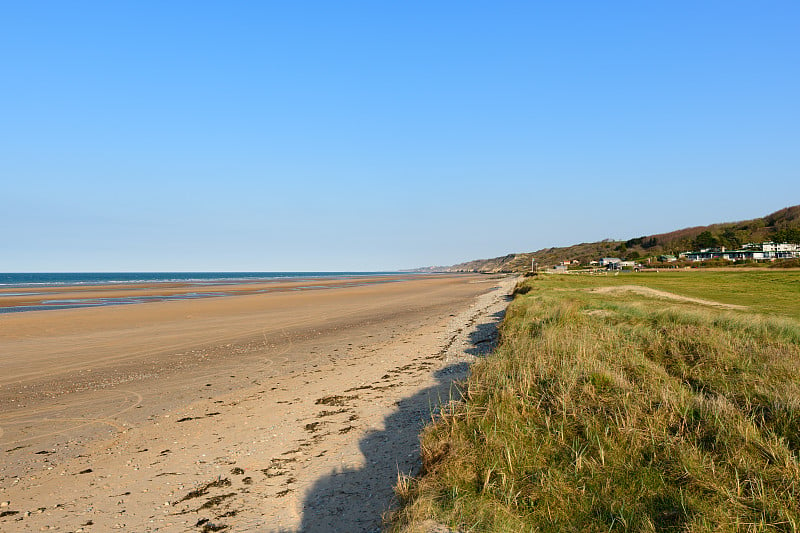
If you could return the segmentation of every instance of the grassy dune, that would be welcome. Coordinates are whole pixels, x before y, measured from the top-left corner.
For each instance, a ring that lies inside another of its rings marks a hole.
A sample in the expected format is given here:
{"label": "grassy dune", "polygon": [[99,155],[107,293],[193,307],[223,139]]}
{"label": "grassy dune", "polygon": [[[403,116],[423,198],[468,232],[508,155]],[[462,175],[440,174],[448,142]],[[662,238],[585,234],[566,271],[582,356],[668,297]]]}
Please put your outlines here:
{"label": "grassy dune", "polygon": [[[424,472],[418,479],[401,478],[396,490],[405,504],[393,517],[394,530],[423,530],[428,519],[465,531],[795,531],[800,527],[800,334],[797,273],[739,273],[733,286],[726,273],[695,272],[677,278],[673,273],[610,277],[556,276],[527,280],[510,306],[502,328],[502,341],[494,354],[477,363],[463,389],[464,401],[450,404],[422,435]],[[705,305],[650,297],[627,291],[595,292],[586,289],[617,284],[642,284],[706,299],[731,300],[729,290],[736,290],[735,302],[751,306],[745,311],[724,310]],[[762,300],[771,295],[781,300],[775,307]]]}

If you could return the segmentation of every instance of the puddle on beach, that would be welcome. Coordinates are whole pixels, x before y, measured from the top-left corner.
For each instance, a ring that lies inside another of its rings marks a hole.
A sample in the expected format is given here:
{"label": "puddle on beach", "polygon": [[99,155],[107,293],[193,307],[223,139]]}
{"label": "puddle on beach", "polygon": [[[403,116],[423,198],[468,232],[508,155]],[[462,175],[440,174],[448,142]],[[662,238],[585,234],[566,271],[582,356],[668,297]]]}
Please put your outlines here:
{"label": "puddle on beach", "polygon": [[115,305],[127,305],[161,301],[198,299],[202,298],[226,296],[233,293],[217,292],[192,292],[173,295],[157,295],[122,297],[61,299],[44,300],[35,305],[25,305],[0,307],[0,314],[21,312],[60,309],[67,309],[110,306]]}

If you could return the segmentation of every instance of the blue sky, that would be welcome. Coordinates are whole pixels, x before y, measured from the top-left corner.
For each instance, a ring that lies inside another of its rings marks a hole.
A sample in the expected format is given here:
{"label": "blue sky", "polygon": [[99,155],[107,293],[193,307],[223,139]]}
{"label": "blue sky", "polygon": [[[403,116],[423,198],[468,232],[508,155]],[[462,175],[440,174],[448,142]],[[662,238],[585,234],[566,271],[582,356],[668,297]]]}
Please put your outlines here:
{"label": "blue sky", "polygon": [[0,271],[277,270],[378,270],[441,264],[606,238],[627,238],[697,225],[757,217],[800,201],[800,5],[796,2],[102,2],[4,2],[0,8],[0,174],[4,229],[0,238]]}

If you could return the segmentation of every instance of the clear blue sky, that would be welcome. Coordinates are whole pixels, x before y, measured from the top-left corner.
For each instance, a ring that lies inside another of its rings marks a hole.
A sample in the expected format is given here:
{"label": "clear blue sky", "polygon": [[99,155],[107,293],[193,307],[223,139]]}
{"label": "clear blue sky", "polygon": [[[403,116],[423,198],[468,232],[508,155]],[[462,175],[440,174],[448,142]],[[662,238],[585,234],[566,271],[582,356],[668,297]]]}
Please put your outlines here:
{"label": "clear blue sky", "polygon": [[1,271],[250,270],[375,270],[441,264],[606,238],[627,238],[694,225],[751,218],[800,202],[800,3],[796,2],[177,2],[7,2],[0,5],[0,180],[2,196]]}

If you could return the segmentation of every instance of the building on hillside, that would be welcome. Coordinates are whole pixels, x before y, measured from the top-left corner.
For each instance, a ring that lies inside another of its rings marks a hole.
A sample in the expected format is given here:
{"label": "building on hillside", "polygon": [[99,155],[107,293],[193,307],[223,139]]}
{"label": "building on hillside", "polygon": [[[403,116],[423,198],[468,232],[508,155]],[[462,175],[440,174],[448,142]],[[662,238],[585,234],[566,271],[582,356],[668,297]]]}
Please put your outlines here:
{"label": "building on hillside", "polygon": [[[780,258],[787,258],[800,257],[800,244],[792,243],[785,243],[763,242],[764,243],[753,245],[757,247],[760,246],[762,251],[769,257]],[[746,244],[743,248],[748,248]]]}
{"label": "building on hillside", "polygon": [[800,258],[800,245],[792,243],[781,243],[766,242],[762,243],[749,243],[744,245],[741,249],[727,251],[725,247],[704,249],[696,252],[687,252],[685,255],[688,260],[698,262],[714,259],[720,259],[733,261],[742,260],[766,260],[773,261],[777,259],[783,259]]}
{"label": "building on hillside", "polygon": [[658,261],[663,262],[673,262],[677,261],[677,260],[676,256],[672,255],[661,255],[659,256],[658,257]]}
{"label": "building on hillside", "polygon": [[623,261],[619,258],[611,257],[603,257],[605,258],[601,258],[598,262],[598,266],[603,266],[608,267],[609,265],[622,263],[621,262]]}

